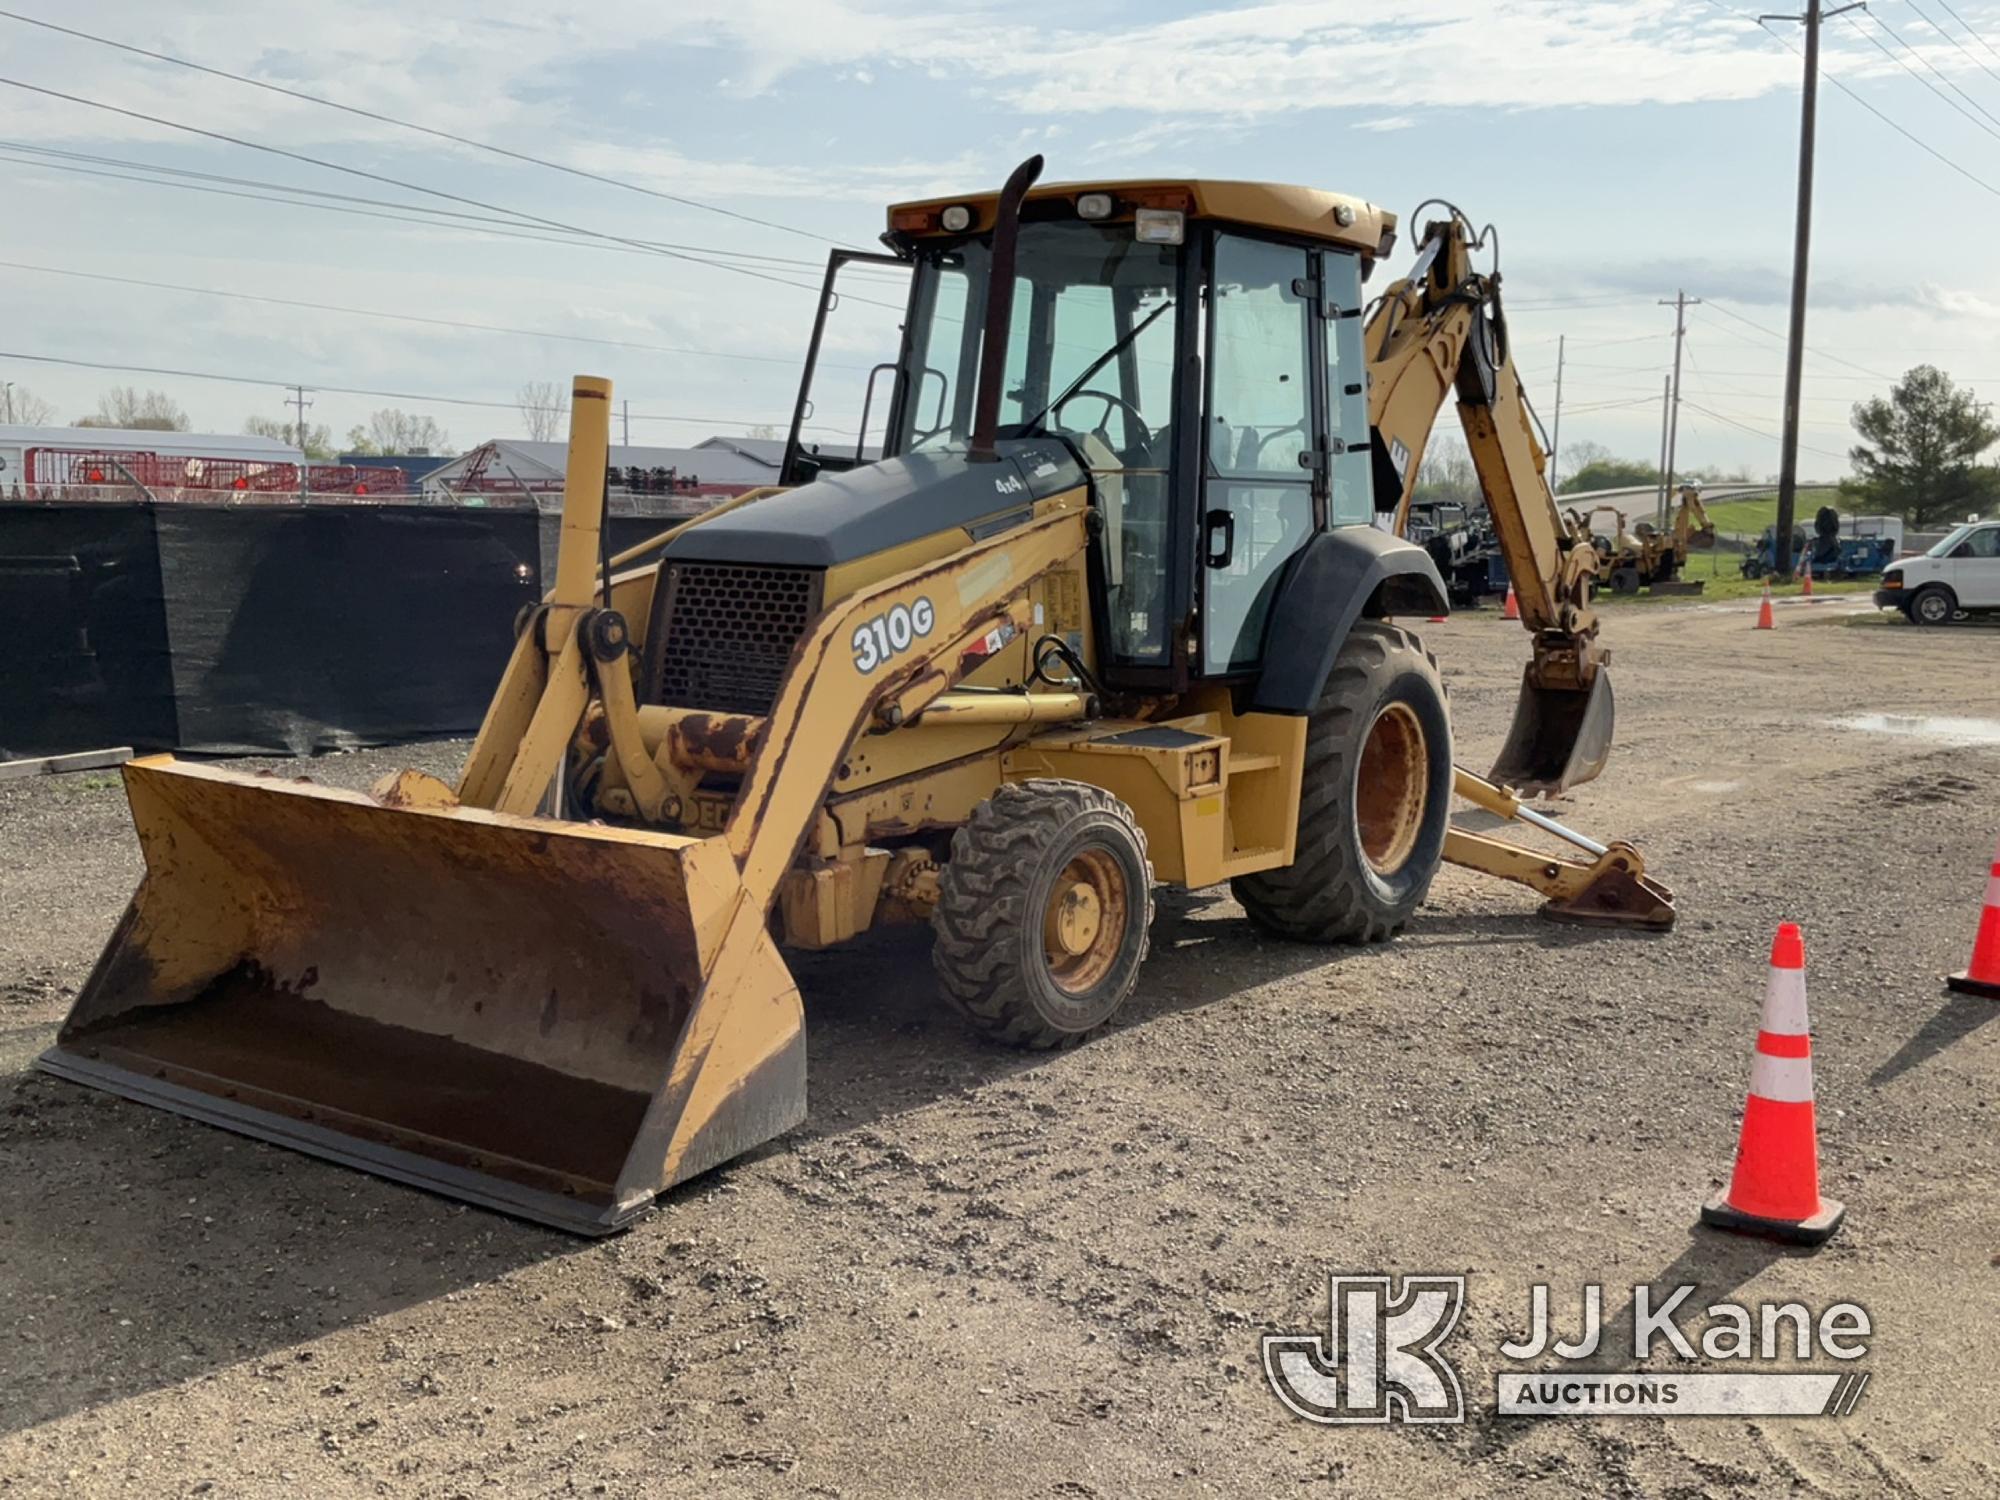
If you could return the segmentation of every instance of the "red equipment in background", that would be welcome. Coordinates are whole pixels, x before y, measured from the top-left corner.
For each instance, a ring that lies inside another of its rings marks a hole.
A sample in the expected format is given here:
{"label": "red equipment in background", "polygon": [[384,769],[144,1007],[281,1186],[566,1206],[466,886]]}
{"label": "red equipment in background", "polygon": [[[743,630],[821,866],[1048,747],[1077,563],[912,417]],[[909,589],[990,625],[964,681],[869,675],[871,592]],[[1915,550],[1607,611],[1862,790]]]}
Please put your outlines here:
{"label": "red equipment in background", "polygon": [[317,465],[301,465],[250,460],[86,449],[33,448],[24,453],[23,479],[31,498],[52,498],[48,492],[101,489],[128,491],[135,485],[150,491],[170,491],[187,498],[278,497],[306,495],[398,496],[409,492],[405,472],[393,466]]}

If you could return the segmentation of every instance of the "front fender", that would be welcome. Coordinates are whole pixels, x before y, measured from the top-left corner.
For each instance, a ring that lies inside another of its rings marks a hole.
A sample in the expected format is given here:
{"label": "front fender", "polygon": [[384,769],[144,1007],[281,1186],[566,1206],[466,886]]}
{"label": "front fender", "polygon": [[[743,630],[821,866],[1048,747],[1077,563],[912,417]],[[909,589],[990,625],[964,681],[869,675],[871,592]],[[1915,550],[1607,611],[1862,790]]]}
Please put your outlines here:
{"label": "front fender", "polygon": [[1374,527],[1349,526],[1315,534],[1284,568],[1267,621],[1263,665],[1250,702],[1252,711],[1290,715],[1306,715],[1316,706],[1339,649],[1358,618],[1400,614],[1438,615],[1448,612],[1446,590],[1435,563],[1422,547]]}

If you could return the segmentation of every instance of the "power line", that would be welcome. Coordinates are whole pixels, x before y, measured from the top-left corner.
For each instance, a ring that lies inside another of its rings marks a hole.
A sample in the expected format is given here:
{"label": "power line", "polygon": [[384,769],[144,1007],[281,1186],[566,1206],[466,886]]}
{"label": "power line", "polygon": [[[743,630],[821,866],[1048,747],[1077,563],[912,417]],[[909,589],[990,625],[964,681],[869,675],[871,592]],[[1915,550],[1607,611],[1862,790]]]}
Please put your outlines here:
{"label": "power line", "polygon": [[[1689,400],[1685,405],[1702,414],[1748,433],[1773,442],[1780,441],[1778,435],[1752,426]],[[1813,453],[1846,462],[1849,456],[1804,444],[1799,444],[1801,448]]]}
{"label": "power line", "polygon": [[0,10],[0,17],[263,90],[522,162],[778,231],[835,244],[842,243],[824,235],[728,209],[687,196],[670,193],[543,158],[283,86],[11,11]]}
{"label": "power line", "polygon": [[[1782,344],[1786,342],[1784,336],[1733,311],[1720,299],[1711,298],[1710,301],[1716,311],[1760,332]],[[1808,348],[1807,352],[1813,353],[1815,357],[1843,365],[1875,378],[1893,381],[1896,377],[1885,374],[1841,357]]]}
{"label": "power line", "polygon": [[1946,104],[1987,134],[2000,138],[2000,132],[1992,128],[2000,122],[1942,73],[1873,12],[1868,11],[1869,18],[1930,71],[1963,97],[1987,119],[1982,121],[1942,92],[1937,86],[1926,79],[1850,15],[1845,17],[1850,27],[1912,76]]}
{"label": "power line", "polygon": [[[0,162],[189,192],[344,214],[351,216],[571,248],[583,248],[620,253],[651,253],[660,248],[681,248],[666,242],[639,240],[615,243],[544,232],[509,220],[440,209],[420,204],[404,204],[281,184],[263,184],[278,193],[303,194],[335,201],[312,202],[260,192],[240,191],[199,182],[167,182],[155,177],[76,165],[68,161],[43,161],[12,156],[0,148]],[[216,182],[239,181],[257,183],[258,179],[237,179],[138,163],[143,171],[209,178]],[[887,282],[898,278],[899,273],[883,268],[853,266],[847,275],[863,274]],[[787,264],[781,260],[730,251],[707,251],[713,254]],[[902,306],[856,296],[858,302],[900,313]],[[407,212],[384,212],[353,205],[380,204]],[[47,154],[46,148],[18,147]],[[76,153],[55,153],[82,158]]]}
{"label": "power line", "polygon": [[1505,305],[1509,310],[1541,310],[1642,305],[1643,299],[1621,296],[1553,297],[1524,300],[1508,300]]}
{"label": "power line", "polygon": [[[1700,368],[1692,340],[1685,344],[1685,353],[1698,389],[1705,400],[1714,400],[1716,392],[1743,402],[1770,398],[1770,392],[1747,391],[1728,387],[1712,388],[1707,385],[1705,372]],[[1846,432],[1848,424],[1801,418],[1797,418],[1799,426],[1813,426]],[[1803,396],[1799,399],[1842,400],[1846,398],[1809,398]]]}
{"label": "power line", "polygon": [[2000,61],[2000,54],[1961,16],[1954,10],[1947,0],[1938,0],[1942,8],[1956,20],[1974,40],[1978,41],[1981,47]]}
{"label": "power line", "polygon": [[[797,366],[799,361],[785,357],[660,345],[542,329],[523,328],[354,307],[142,279],[88,271],[0,260],[0,269],[68,277],[142,288],[182,293],[486,333],[559,340],[654,353],[705,357]],[[824,367],[860,370],[867,366],[824,362]]]}
{"label": "power line", "polygon": [[[1978,176],[1928,143],[1879,109],[1830,71],[1821,68],[1823,78],[1862,108],[1944,166],[1990,194],[2000,198],[2000,188]],[[1795,56],[1799,55],[1797,47],[1787,39],[1767,30],[1754,18],[1735,12],[1720,0],[1706,0],[1711,6],[1731,18],[1748,25],[1755,25],[1761,34],[1792,52]]]}
{"label": "power line", "polygon": [[[240,177],[123,158],[65,150],[16,141],[0,140],[0,150],[55,159],[36,163],[54,170],[85,170],[69,163],[91,163],[97,166],[127,168],[133,172],[262,190],[269,193],[302,195],[343,204],[366,205],[485,226],[499,226],[540,242],[568,244],[590,243],[567,237],[533,232],[515,219],[335,192],[260,179]],[[642,239],[636,243],[657,249],[676,250],[805,271],[819,272],[822,262],[702,245]],[[145,182],[149,177],[125,176],[121,180]],[[159,182],[154,186],[185,187],[184,183]],[[263,201],[286,202],[284,198],[270,198]]]}
{"label": "power line", "polygon": [[0,85],[206,138],[496,213],[508,214],[522,221],[644,249],[651,253],[729,271],[741,275],[814,293],[820,288],[748,268],[677,252],[656,249],[631,238],[595,230],[359,168],[264,143],[203,128],[0,75]]}
{"label": "power line", "polygon": [[1565,407],[1566,411],[1573,413],[1584,413],[1638,406],[1652,406],[1655,402],[1649,396],[1632,399],[1610,400],[1572,404]]}
{"label": "power line", "polygon": [[[264,379],[182,369],[113,363],[0,350],[0,359],[122,373],[177,377],[285,390],[295,389],[296,381]],[[521,403],[515,402],[350,387],[310,382],[308,388],[320,393],[352,395],[411,402],[518,411]],[[750,428],[769,424],[765,421],[672,414],[631,413],[632,420]],[[844,429],[818,424],[808,424],[811,430],[844,433]]]}
{"label": "power line", "polygon": [[[1949,43],[1975,65],[1996,81],[2000,81],[2000,75],[1975,55],[1953,36],[1934,21],[1911,0],[1903,0],[1909,7],[1930,29]],[[1960,17],[1960,24],[1964,27],[1965,23]],[[1970,33],[1971,29],[1968,25],[1966,29]],[[1949,11],[1949,5],[1944,8]]]}
{"label": "power line", "polygon": [[[1978,176],[1931,145],[1879,109],[1830,71],[1821,68],[1825,80],[1883,123],[1943,165],[1994,196],[2000,197],[2000,188]],[[1799,56],[1797,47],[1788,39],[1764,29],[1761,22],[1756,22],[1759,32]],[[1737,15],[1718,0],[1707,0],[1712,6],[1735,18],[1748,22],[1750,18]]]}

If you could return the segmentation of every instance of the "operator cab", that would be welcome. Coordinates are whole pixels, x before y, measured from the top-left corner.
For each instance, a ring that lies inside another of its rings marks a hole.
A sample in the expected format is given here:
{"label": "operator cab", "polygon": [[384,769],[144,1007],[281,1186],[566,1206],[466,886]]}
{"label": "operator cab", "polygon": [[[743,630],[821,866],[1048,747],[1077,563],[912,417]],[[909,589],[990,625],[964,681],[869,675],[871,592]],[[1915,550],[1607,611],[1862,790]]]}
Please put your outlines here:
{"label": "operator cab", "polygon": [[[1101,672],[1123,687],[1172,689],[1194,678],[1249,676],[1262,665],[1267,618],[1284,566],[1316,531],[1373,522],[1361,286],[1374,261],[1392,246],[1394,217],[1368,204],[1325,192],[1250,184],[1146,182],[1034,188],[1022,204],[996,437],[1061,441],[1089,473],[1102,527],[1097,554]],[[988,297],[993,281],[995,198],[983,197],[900,205],[889,212],[888,257],[835,252],[821,324],[837,277],[854,262],[906,265],[913,271],[903,331],[886,405],[870,390],[857,449],[878,441],[884,457],[962,456],[972,450]],[[784,477],[798,483],[836,466],[799,445],[822,329],[816,327]]]}

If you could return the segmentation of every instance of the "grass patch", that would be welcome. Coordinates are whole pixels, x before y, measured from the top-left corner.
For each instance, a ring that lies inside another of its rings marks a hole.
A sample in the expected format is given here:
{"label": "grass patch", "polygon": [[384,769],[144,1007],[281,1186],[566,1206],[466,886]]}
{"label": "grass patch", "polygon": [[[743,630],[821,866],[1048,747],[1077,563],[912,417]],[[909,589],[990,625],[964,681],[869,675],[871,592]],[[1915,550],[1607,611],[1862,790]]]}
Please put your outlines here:
{"label": "grass patch", "polygon": [[[1777,498],[1772,498],[1714,502],[1706,506],[1710,519],[1721,533],[1756,538],[1776,522]],[[1817,506],[1808,511],[1802,504],[1799,509],[1808,524]]]}

